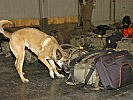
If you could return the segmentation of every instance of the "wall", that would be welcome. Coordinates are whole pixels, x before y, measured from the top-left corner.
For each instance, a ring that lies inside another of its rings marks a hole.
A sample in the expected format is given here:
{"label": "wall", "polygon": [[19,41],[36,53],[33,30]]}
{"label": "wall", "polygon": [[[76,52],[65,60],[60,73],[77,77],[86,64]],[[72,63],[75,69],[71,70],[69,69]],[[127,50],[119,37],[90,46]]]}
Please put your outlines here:
{"label": "wall", "polygon": [[38,26],[40,18],[47,18],[48,21],[46,22],[49,24],[55,24],[72,23],[77,23],[78,21],[78,0],[44,0],[0,0],[0,19],[8,19],[14,21],[15,24],[16,22],[16,26],[27,26],[35,24],[35,25],[37,24]]}
{"label": "wall", "polygon": [[0,19],[17,19],[32,18],[39,18],[39,7],[38,0],[0,0]]}
{"label": "wall", "polygon": [[44,18],[57,17],[72,16],[78,16],[78,0],[41,0],[42,8],[42,17]]}
{"label": "wall", "polygon": [[[6,19],[15,20],[15,22],[18,26],[25,25],[30,25],[37,24],[38,26],[40,18],[46,18],[48,24],[54,24],[73,23],[77,23],[78,21],[78,0],[0,0],[0,19]],[[96,0],[96,6],[93,12],[92,20],[94,23],[99,22],[98,24],[106,23],[116,21],[122,21],[120,20],[124,17],[122,16],[129,15],[133,20],[133,0]],[[114,7],[114,2],[112,1],[115,1],[115,5]],[[27,21],[28,23],[28,24],[26,23]],[[114,10],[115,7],[115,12]],[[33,21],[34,20],[36,21]]]}
{"label": "wall", "polygon": [[92,20],[95,21],[106,21],[111,20],[110,17],[111,16],[110,11],[110,0],[96,0],[96,6],[93,11]]}
{"label": "wall", "polygon": [[7,19],[13,21],[15,24],[15,26],[28,26],[35,25],[39,25],[39,17],[40,19],[39,12],[39,4],[38,0],[0,0],[0,19]]}
{"label": "wall", "polygon": [[48,24],[56,24],[71,23],[77,23],[78,21],[78,0],[40,0],[40,9],[41,15],[40,13],[41,18],[48,18]]}
{"label": "wall", "polygon": [[116,0],[116,10],[115,14],[116,16],[115,17],[116,21],[120,21],[125,15],[129,15],[133,20],[133,9],[132,11],[133,7],[133,0]]}
{"label": "wall", "polygon": [[131,18],[132,20],[133,18],[133,9],[132,11],[133,7],[133,0],[96,0],[96,6],[94,10],[93,9],[93,14],[92,19],[93,23],[97,25],[100,24],[108,24],[116,22],[120,22],[125,15],[129,15]]}

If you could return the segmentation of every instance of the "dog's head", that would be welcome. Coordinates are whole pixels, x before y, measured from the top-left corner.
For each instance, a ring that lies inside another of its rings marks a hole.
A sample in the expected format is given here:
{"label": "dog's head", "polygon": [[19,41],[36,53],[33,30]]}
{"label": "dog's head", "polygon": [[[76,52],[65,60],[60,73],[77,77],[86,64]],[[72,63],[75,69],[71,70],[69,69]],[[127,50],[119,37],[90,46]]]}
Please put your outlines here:
{"label": "dog's head", "polygon": [[69,70],[68,65],[69,55],[64,51],[61,53],[58,49],[56,52],[56,58],[55,62],[56,62],[60,69],[62,69],[67,73],[68,68]]}

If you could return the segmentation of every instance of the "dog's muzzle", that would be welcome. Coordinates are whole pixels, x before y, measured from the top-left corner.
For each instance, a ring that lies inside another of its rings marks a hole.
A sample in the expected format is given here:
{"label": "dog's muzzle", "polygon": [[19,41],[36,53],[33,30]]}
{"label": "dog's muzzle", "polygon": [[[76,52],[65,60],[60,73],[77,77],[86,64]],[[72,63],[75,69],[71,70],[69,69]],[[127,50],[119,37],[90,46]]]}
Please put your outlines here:
{"label": "dog's muzzle", "polygon": [[69,61],[65,61],[62,67],[63,71],[66,73],[70,73],[70,68],[68,62]]}
{"label": "dog's muzzle", "polygon": [[58,66],[58,70],[62,70],[66,73],[71,73],[69,71],[70,69],[68,67],[68,61],[56,61],[56,63]]}

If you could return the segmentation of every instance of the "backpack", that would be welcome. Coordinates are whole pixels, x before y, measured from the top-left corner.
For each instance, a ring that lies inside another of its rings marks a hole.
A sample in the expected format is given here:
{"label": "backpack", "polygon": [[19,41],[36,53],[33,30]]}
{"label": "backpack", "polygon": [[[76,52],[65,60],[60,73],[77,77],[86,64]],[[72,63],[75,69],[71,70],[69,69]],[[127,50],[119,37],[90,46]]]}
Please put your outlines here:
{"label": "backpack", "polygon": [[[83,55],[72,60],[70,66],[71,64],[71,68],[69,76],[66,82],[67,84],[72,85],[76,85],[80,83],[83,83],[83,86],[90,85],[94,85],[92,84],[98,85],[97,83],[95,84],[95,83],[97,80],[97,75],[99,76],[98,79],[99,78],[102,85],[105,89],[117,89],[121,87],[125,86],[131,83],[133,83],[133,57],[129,52],[125,50],[121,51],[105,50],[98,50],[100,51],[95,51],[87,53]],[[89,59],[89,62],[90,63],[86,63],[83,67],[82,62],[83,60],[84,62],[84,59]],[[95,58],[92,60],[89,58]],[[92,67],[89,67],[90,66]]]}
{"label": "backpack", "polygon": [[93,32],[98,35],[105,35],[107,30],[109,30],[111,28],[107,25],[98,25],[94,31]]}
{"label": "backpack", "polygon": [[99,76],[94,65],[94,60],[96,57],[100,57],[99,56],[104,54],[107,53],[107,50],[97,50],[89,52],[88,52],[84,54],[82,54],[82,55],[71,60],[70,65],[70,73],[66,81],[67,84],[72,85],[76,85],[74,86],[81,85],[81,83],[83,87],[86,87],[84,86],[89,85],[93,87],[92,89],[95,90],[99,90]]}
{"label": "backpack", "polygon": [[106,44],[105,48],[116,48],[117,47],[117,43],[119,40],[120,42],[123,36],[123,34],[119,32],[116,33],[114,33],[110,36],[106,37]]}

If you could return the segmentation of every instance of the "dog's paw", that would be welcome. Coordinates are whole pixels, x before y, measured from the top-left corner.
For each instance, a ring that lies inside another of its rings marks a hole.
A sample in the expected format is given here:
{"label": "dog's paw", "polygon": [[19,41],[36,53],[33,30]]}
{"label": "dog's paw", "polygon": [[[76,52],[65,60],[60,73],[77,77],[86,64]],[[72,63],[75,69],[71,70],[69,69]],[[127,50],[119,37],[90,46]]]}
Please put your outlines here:
{"label": "dog's paw", "polygon": [[54,78],[54,72],[52,71],[50,71],[50,77],[53,78]]}
{"label": "dog's paw", "polygon": [[64,75],[62,74],[58,74],[57,77],[60,78],[64,78]]}
{"label": "dog's paw", "polygon": [[27,79],[22,80],[23,83],[28,83],[30,81]]}

